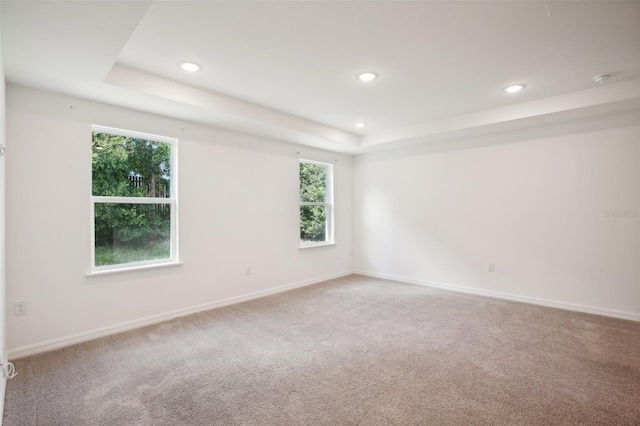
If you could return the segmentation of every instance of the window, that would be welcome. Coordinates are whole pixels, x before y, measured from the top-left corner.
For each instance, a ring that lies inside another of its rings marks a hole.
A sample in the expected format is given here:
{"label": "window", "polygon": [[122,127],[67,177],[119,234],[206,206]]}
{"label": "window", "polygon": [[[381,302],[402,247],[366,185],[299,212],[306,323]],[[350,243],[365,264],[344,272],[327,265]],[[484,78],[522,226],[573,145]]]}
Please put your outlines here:
{"label": "window", "polygon": [[305,247],[333,243],[333,165],[329,164],[305,160],[300,160],[299,168],[300,188],[300,246]]}
{"label": "window", "polygon": [[92,214],[92,271],[121,269],[128,267],[178,262],[176,166],[177,140],[169,138],[97,126],[93,126],[92,139],[92,194],[91,198]]}

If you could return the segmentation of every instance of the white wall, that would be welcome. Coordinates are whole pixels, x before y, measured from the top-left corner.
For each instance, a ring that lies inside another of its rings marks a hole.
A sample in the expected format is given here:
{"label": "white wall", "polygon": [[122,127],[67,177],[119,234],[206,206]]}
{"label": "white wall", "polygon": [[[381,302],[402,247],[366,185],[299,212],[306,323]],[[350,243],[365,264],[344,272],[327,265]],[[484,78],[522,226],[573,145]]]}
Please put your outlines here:
{"label": "white wall", "polygon": [[[405,150],[358,156],[353,167],[350,157],[11,85],[7,95],[7,139],[12,149],[7,158],[7,307],[14,300],[27,300],[28,315],[8,318],[7,349],[17,356],[92,336],[92,331],[228,298],[349,272],[353,248],[356,270],[419,282],[432,282],[586,307],[640,319],[640,228],[637,217],[605,217],[604,209],[638,209],[640,157],[637,113],[571,123],[474,140],[443,143]],[[180,138],[180,243],[184,266],[88,278],[89,254],[90,130],[93,123]],[[336,198],[336,246],[298,250],[298,152],[305,158],[335,162]],[[496,262],[496,273],[486,272],[486,262]],[[244,276],[246,265],[252,266],[253,275]],[[352,248],[352,218],[355,244]]]}
{"label": "white wall", "polygon": [[[219,300],[351,271],[352,157],[259,138],[106,105],[9,85],[7,91],[7,138],[13,149],[7,159],[7,263],[8,299],[27,301],[28,315],[8,318],[8,348],[12,355],[24,355],[73,336],[101,328]],[[184,266],[89,277],[85,275],[90,266],[90,230],[91,124],[121,128],[179,138],[179,157],[180,251]],[[305,158],[335,163],[336,245],[299,250],[298,245],[298,150]],[[246,265],[253,267],[252,276],[243,275]]]}
{"label": "white wall", "polygon": [[[6,296],[5,273],[5,157],[0,155],[0,362],[7,362],[6,351],[6,313],[7,309]],[[6,147],[5,138],[5,81],[3,59],[1,46],[2,42],[0,36],[0,145]],[[4,398],[6,381],[0,372],[0,416],[3,412]]]}
{"label": "white wall", "polygon": [[[640,320],[639,217],[605,217],[605,209],[639,209],[639,145],[637,112],[521,131],[475,140],[453,141],[390,153],[372,154],[356,157],[354,164],[355,270],[422,283],[435,283],[465,287],[471,291],[488,294],[502,293],[526,300],[543,299],[556,305],[620,316]],[[488,262],[496,262],[496,272],[487,272]]]}

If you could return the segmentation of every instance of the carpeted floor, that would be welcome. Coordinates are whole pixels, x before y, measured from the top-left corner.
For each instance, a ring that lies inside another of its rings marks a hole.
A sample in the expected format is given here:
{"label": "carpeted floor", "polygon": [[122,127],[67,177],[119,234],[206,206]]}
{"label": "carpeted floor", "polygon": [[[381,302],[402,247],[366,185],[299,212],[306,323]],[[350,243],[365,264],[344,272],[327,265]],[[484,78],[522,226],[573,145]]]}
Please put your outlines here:
{"label": "carpeted floor", "polygon": [[4,425],[374,425],[640,425],[640,323],[571,312],[357,276],[350,276],[286,293],[194,315],[15,361],[19,375],[8,382]]}

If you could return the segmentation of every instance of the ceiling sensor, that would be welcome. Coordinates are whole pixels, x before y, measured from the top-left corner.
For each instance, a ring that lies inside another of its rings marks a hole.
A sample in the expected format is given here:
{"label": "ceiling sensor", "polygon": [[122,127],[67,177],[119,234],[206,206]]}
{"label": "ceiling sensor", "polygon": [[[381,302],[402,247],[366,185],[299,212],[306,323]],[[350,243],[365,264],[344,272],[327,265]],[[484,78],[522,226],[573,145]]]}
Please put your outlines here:
{"label": "ceiling sensor", "polygon": [[611,75],[605,74],[601,75],[600,75],[593,77],[593,81],[599,84],[601,84],[610,79]]}

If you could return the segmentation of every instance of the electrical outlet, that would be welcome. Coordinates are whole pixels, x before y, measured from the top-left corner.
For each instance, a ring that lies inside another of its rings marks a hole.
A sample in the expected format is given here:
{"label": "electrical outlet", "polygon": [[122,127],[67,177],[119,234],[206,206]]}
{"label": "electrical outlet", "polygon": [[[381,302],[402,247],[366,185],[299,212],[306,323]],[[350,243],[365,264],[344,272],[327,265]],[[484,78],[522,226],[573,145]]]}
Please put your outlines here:
{"label": "electrical outlet", "polygon": [[491,272],[495,272],[495,263],[488,263],[487,266],[487,271]]}
{"label": "electrical outlet", "polygon": [[245,275],[251,275],[252,271],[251,272],[251,268],[250,266],[246,266],[245,269]]}
{"label": "electrical outlet", "polygon": [[15,302],[14,303],[14,316],[23,315],[27,314],[27,306],[25,301],[17,301]]}

